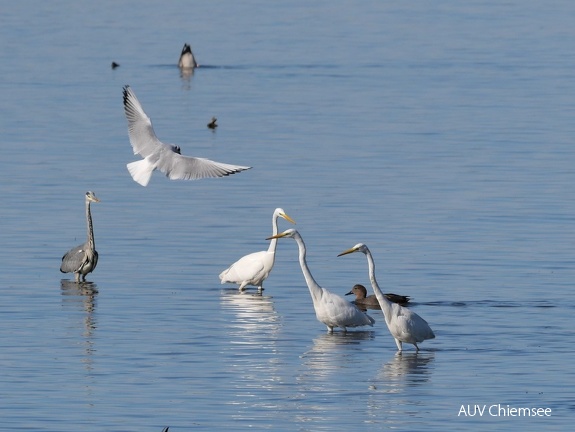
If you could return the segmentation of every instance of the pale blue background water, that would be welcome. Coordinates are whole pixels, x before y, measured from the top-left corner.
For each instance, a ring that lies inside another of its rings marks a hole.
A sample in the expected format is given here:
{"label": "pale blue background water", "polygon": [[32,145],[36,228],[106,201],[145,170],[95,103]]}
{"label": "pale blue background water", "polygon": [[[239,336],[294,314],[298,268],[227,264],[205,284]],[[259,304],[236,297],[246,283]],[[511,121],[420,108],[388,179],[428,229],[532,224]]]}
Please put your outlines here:
{"label": "pale blue background water", "polygon": [[[575,115],[575,5],[569,1],[447,2],[208,2],[23,2],[3,3],[0,19],[0,129],[3,137],[0,164],[0,428],[7,430],[99,431],[222,430],[483,430],[487,429],[569,430],[575,414],[572,317],[574,313]],[[293,217],[308,247],[308,262],[319,284],[343,295],[356,283],[369,284],[364,256],[335,257],[342,250],[364,241],[374,253],[380,284],[387,290],[414,297],[413,309],[429,321],[438,337],[398,357],[380,311],[370,312],[377,322],[371,330],[329,335],[315,318],[292,239],[279,241],[276,265],[261,298],[219,284],[218,273],[243,254],[266,248],[274,208],[281,206]],[[255,167],[250,171],[219,180],[173,182],[156,173],[147,189],[132,181],[124,165],[135,159],[129,145],[121,95],[124,84],[131,84],[163,140],[181,145],[183,153]],[[92,207],[100,265],[90,277],[98,293],[80,290],[58,272],[61,255],[85,237],[83,194],[93,189],[103,202]],[[551,418],[458,417],[462,404],[552,408]],[[182,76],[175,65],[184,41],[191,43],[201,67],[193,76]],[[215,133],[205,127],[213,114],[221,125]]]}

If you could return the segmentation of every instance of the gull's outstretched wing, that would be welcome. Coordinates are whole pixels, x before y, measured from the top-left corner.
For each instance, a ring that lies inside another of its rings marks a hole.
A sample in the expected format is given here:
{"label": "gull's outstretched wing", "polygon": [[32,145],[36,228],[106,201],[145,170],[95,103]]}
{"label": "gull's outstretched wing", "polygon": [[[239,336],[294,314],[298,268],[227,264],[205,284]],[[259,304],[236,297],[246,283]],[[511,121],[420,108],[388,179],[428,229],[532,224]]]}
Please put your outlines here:
{"label": "gull's outstretched wing", "polygon": [[249,169],[250,167],[222,163],[203,158],[181,156],[179,147],[162,143],[156,136],[150,119],[146,114],[135,95],[129,86],[124,86],[123,95],[125,114],[128,121],[129,137],[135,154],[141,155],[144,159],[140,161],[132,162],[127,165],[129,171],[135,181],[144,186],[148,184],[153,171],[157,169],[171,179],[193,180],[197,179],[222,177]]}
{"label": "gull's outstretched wing", "polygon": [[157,169],[165,174],[172,180],[178,179],[187,180],[192,180],[204,178],[213,178],[227,176],[248,169],[252,167],[241,166],[222,163],[203,158],[190,157],[184,156],[172,151],[166,151],[161,153],[161,157],[156,166]]}
{"label": "gull's outstretched wing", "polygon": [[145,158],[158,152],[164,148],[169,147],[160,141],[157,137],[153,129],[151,120],[146,114],[137,98],[130,87],[127,84],[123,89],[123,97],[125,114],[128,122],[129,138],[133,148],[134,154],[138,154]]}

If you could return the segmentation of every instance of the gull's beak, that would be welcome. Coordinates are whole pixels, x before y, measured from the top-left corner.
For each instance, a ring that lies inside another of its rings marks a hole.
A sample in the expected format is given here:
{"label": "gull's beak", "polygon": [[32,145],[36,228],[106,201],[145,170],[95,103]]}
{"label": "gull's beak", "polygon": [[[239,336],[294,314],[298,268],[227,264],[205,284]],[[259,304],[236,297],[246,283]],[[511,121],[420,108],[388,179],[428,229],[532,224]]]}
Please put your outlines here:
{"label": "gull's beak", "polygon": [[268,240],[275,239],[284,237],[287,234],[281,233],[267,238],[265,239]]}
{"label": "gull's beak", "polygon": [[341,256],[352,253],[357,252],[357,249],[353,248],[352,248],[350,249],[349,249],[337,255],[338,257]]}
{"label": "gull's beak", "polygon": [[294,224],[296,224],[296,222],[289,216],[285,213],[282,213],[281,216],[286,220]]}

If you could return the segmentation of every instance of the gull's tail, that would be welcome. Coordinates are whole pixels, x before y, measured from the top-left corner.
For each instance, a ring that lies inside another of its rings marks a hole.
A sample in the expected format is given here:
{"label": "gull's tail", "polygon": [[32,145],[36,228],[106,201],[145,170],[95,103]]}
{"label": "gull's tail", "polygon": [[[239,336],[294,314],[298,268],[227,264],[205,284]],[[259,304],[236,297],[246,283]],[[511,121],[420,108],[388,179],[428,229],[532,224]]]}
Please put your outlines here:
{"label": "gull's tail", "polygon": [[141,160],[127,164],[127,168],[131,175],[134,181],[138,183],[143,186],[147,186],[149,182],[153,172],[155,168],[146,158]]}

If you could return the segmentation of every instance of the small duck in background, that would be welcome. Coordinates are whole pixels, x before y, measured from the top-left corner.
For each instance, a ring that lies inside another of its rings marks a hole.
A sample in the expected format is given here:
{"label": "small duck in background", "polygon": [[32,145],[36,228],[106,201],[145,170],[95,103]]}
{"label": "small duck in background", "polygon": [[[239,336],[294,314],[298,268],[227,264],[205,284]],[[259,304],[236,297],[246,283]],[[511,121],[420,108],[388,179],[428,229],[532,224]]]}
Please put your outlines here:
{"label": "small duck in background", "polygon": [[[372,308],[376,308],[380,309],[379,303],[375,295],[371,295],[367,296],[367,290],[364,286],[360,284],[356,284],[351,291],[346,294],[347,295],[356,294],[356,299],[352,302],[359,306],[363,306]],[[387,293],[383,295],[390,301],[398,304],[404,306],[411,300],[409,296],[398,295],[393,293]]]}
{"label": "small duck in background", "polygon": [[217,118],[216,117],[212,117],[210,121],[207,125],[208,128],[213,129],[217,128],[218,126],[217,122]]}
{"label": "small duck in background", "polygon": [[112,69],[115,69],[119,67],[121,65],[117,63],[118,62],[112,61],[111,66]]}
{"label": "small duck in background", "polygon": [[198,67],[197,63],[192,52],[190,44],[185,43],[180,56],[178,64],[179,68],[184,69],[192,69]]}

